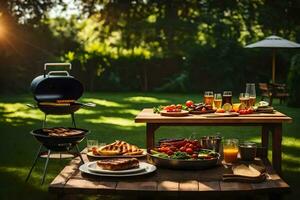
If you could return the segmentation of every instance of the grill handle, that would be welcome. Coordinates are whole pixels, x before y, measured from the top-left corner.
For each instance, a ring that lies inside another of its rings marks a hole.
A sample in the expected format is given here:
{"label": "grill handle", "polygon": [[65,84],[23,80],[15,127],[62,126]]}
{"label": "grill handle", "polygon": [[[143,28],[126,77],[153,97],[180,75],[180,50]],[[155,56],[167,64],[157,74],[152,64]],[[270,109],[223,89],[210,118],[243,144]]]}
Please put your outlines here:
{"label": "grill handle", "polygon": [[52,66],[63,66],[68,67],[68,70],[71,71],[72,67],[71,63],[45,63],[44,66],[44,78],[46,76],[46,72],[49,67]]}
{"label": "grill handle", "polygon": [[48,71],[48,76],[51,76],[52,74],[52,76],[64,74],[67,76],[70,76],[68,72],[69,71],[50,71],[49,73]]}

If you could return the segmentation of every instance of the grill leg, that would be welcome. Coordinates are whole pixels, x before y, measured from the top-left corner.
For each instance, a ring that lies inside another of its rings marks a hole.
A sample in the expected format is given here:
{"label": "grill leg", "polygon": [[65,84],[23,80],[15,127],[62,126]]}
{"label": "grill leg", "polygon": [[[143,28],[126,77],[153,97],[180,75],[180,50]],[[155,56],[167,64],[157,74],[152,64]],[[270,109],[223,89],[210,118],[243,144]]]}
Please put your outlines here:
{"label": "grill leg", "polygon": [[35,166],[40,155],[41,149],[42,149],[42,145],[41,144],[38,150],[35,158],[32,166],[26,178],[25,182],[27,182],[28,181]]}
{"label": "grill leg", "polygon": [[71,114],[72,120],[72,124],[74,128],[76,128],[75,115],[74,113]]}
{"label": "grill leg", "polygon": [[84,161],[81,155],[78,145],[76,143],[76,148],[78,156],[79,156],[82,163],[84,164]]}
{"label": "grill leg", "polygon": [[46,126],[47,114],[45,114],[44,120],[42,126],[44,129]]}
{"label": "grill leg", "polygon": [[46,174],[47,173],[47,169],[50,156],[51,152],[50,148],[48,151],[48,153],[45,165],[44,169],[43,176],[42,180],[41,185],[44,183]]}

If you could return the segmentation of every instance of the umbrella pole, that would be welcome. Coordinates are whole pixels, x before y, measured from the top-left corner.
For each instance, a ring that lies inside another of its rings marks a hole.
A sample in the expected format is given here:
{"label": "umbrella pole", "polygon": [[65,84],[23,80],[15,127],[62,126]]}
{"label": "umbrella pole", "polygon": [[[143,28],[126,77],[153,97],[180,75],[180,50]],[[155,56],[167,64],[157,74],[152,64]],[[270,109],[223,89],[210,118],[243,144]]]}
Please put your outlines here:
{"label": "umbrella pole", "polygon": [[276,51],[274,48],[272,51],[272,83],[275,83],[275,55]]}

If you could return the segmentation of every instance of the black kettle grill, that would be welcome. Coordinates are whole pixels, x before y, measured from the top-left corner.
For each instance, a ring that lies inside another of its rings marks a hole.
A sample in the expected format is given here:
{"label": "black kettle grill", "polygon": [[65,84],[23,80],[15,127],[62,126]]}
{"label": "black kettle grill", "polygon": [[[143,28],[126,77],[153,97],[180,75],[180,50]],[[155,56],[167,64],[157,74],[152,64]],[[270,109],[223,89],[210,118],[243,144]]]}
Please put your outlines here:
{"label": "black kettle grill", "polygon": [[[44,182],[50,155],[52,151],[59,153],[59,158],[62,158],[62,153],[66,152],[71,155],[80,157],[82,163],[83,161],[78,146],[79,143],[85,138],[89,131],[85,129],[80,129],[76,128],[74,113],[84,106],[91,107],[95,107],[95,104],[89,103],[81,103],[76,101],[82,96],[84,89],[80,81],[70,75],[68,71],[50,71],[47,73],[48,68],[52,66],[62,66],[67,67],[70,72],[72,68],[70,63],[46,63],[44,66],[44,74],[37,77],[31,82],[31,90],[36,101],[36,106],[28,104],[29,107],[34,108],[38,108],[46,114],[43,122],[42,129],[33,130],[31,133],[37,140],[40,144],[39,148],[32,166],[26,179],[28,181],[37,161],[40,157],[47,156],[42,179],[42,185]],[[46,134],[45,130],[47,115],[71,115],[73,128],[68,128],[68,129],[82,132],[83,133],[75,136],[59,136],[53,137]],[[48,151],[42,152],[43,147]],[[75,148],[75,153],[70,151]]]}
{"label": "black kettle grill", "polygon": [[81,82],[72,76],[70,75],[68,71],[50,71],[47,73],[48,68],[52,66],[63,66],[67,67],[70,72],[72,68],[70,63],[46,63],[44,66],[44,74],[37,77],[32,81],[31,86],[31,90],[36,101],[36,106],[28,104],[29,107],[34,108],[38,108],[45,113],[45,117],[43,123],[43,127],[47,126],[46,125],[47,115],[66,115],[70,114],[72,118],[72,123],[75,128],[76,126],[74,113],[84,106],[87,107],[95,107],[95,104],[91,103],[82,103],[77,101],[82,95],[84,90]]}

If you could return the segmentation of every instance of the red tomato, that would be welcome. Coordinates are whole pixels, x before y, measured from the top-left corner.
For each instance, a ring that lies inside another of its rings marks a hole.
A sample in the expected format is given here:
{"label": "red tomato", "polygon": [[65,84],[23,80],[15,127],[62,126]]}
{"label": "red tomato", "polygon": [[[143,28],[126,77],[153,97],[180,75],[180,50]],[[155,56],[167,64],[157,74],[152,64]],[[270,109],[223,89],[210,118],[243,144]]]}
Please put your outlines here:
{"label": "red tomato", "polygon": [[186,100],[186,106],[188,107],[192,107],[190,106],[194,105],[194,102],[190,100],[188,100],[187,102]]}
{"label": "red tomato", "polygon": [[206,108],[204,106],[201,111],[204,112],[206,111]]}
{"label": "red tomato", "polygon": [[251,108],[247,109],[248,114],[251,114],[255,111]]}
{"label": "red tomato", "polygon": [[191,154],[193,154],[193,149],[191,148],[187,148],[186,151],[186,153]]}
{"label": "red tomato", "polygon": [[168,155],[173,155],[174,152],[171,150],[170,150],[166,152]]}
{"label": "red tomato", "polygon": [[181,152],[185,152],[186,150],[186,148],[185,147],[181,147],[180,150]]}
{"label": "red tomato", "polygon": [[221,108],[219,108],[219,110],[218,108],[216,112],[219,113],[225,113],[225,110]]}
{"label": "red tomato", "polygon": [[240,115],[246,114],[246,110],[242,109],[243,110],[239,110],[239,114],[242,114]]}
{"label": "red tomato", "polygon": [[190,143],[188,147],[193,149],[194,147],[194,145]]}

